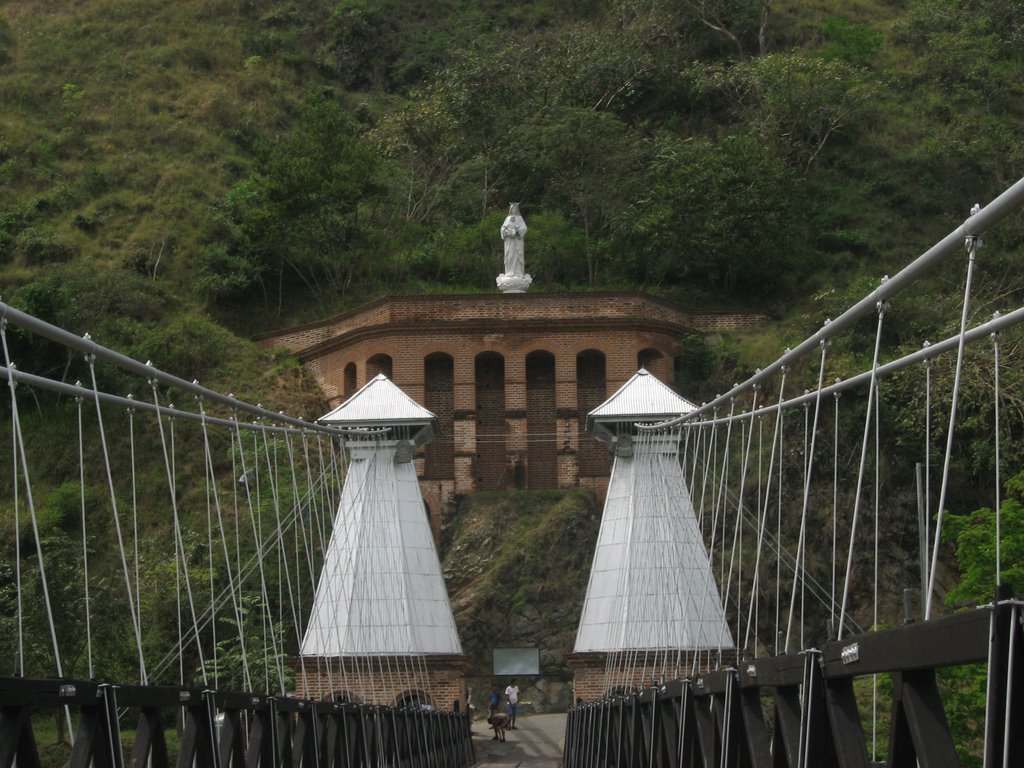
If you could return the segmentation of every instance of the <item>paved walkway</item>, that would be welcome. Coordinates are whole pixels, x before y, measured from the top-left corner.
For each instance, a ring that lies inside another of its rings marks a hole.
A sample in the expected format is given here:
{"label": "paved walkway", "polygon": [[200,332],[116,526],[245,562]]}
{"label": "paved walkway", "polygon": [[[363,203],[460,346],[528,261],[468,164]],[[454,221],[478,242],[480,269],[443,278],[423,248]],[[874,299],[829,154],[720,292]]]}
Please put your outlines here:
{"label": "paved walkway", "polygon": [[561,765],[566,714],[519,715],[516,729],[508,731],[505,743],[492,741],[493,732],[483,717],[473,722],[473,742],[478,768],[493,768],[497,766],[518,766],[533,768],[557,768]]}

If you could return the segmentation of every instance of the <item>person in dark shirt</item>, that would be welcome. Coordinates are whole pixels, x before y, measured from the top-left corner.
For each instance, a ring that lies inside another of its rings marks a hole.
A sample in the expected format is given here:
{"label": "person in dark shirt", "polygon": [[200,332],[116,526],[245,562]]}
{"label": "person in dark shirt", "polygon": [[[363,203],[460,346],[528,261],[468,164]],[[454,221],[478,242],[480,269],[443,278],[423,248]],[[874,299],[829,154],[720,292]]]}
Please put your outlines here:
{"label": "person in dark shirt", "polygon": [[499,709],[501,698],[500,690],[498,685],[494,685],[488,699],[489,716],[494,715]]}

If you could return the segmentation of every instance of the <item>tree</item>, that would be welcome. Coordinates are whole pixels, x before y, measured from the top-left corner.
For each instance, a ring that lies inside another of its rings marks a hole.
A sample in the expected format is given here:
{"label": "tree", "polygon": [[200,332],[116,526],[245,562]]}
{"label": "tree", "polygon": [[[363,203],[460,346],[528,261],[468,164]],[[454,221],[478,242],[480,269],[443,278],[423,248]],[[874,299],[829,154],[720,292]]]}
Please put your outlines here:
{"label": "tree", "polygon": [[256,273],[252,260],[260,265],[262,271],[297,277],[317,298],[337,293],[343,296],[361,267],[361,248],[366,234],[360,220],[361,203],[378,189],[379,161],[370,148],[363,143],[339,104],[325,95],[315,95],[305,103],[292,130],[276,140],[263,142],[258,149],[256,171],[232,189],[221,204],[233,239],[229,252],[207,262],[208,268],[222,262],[243,282]]}
{"label": "tree", "polygon": [[[956,542],[956,556],[960,577],[958,586],[947,593],[946,603],[953,605],[990,603],[994,598],[996,565],[996,516],[991,508],[981,508],[967,515],[946,515],[945,520],[945,534]],[[941,670],[940,682],[947,693],[944,697],[951,729],[963,766],[980,766],[984,729],[980,726],[985,713],[987,673],[984,664]],[[1014,595],[1024,594],[1024,470],[1006,482],[1007,497],[1000,505],[1001,582],[1009,585]]]}
{"label": "tree", "polygon": [[697,89],[717,91],[727,99],[737,120],[749,126],[773,152],[807,173],[829,142],[863,116],[874,93],[874,86],[865,71],[840,60],[829,60],[801,53],[770,55],[732,65],[695,66],[692,71]]}
{"label": "tree", "polygon": [[616,258],[630,280],[643,284],[686,283],[726,293],[738,292],[765,298],[784,291],[798,280],[807,263],[807,207],[804,183],[801,176],[762,149],[757,139],[747,134],[730,135],[717,144],[704,139],[682,140],[665,136],[659,138],[654,149],[654,157],[647,170],[646,194],[615,220]]}
{"label": "tree", "polygon": [[631,200],[641,179],[642,147],[623,122],[613,115],[579,108],[566,108],[556,112],[538,128],[538,150],[548,178],[547,195],[571,211],[570,218],[581,228],[586,244],[586,279],[593,286],[597,280],[611,222],[624,211]]}
{"label": "tree", "polygon": [[739,59],[745,59],[747,54],[743,38],[756,34],[758,55],[764,56],[767,52],[767,31],[773,0],[760,0],[753,2],[746,0],[684,0],[701,24],[725,39],[735,51]]}
{"label": "tree", "polygon": [[[954,604],[972,603],[981,604],[993,600],[996,568],[996,517],[992,508],[980,508],[966,516],[950,515],[945,516],[946,534],[956,541],[956,557],[960,575],[959,585],[947,594],[947,603]],[[1006,482],[1007,498],[1000,503],[1001,580],[1010,586],[1015,595],[1024,594],[1024,470]]]}

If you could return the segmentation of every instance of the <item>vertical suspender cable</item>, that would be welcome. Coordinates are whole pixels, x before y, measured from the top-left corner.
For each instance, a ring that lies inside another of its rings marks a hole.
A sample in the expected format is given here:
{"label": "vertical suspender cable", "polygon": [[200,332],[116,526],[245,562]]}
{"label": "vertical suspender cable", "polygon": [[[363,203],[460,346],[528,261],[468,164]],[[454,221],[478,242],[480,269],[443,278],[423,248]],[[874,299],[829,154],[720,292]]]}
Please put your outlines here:
{"label": "vertical suspender cable", "polygon": [[[241,519],[238,500],[238,488],[244,477],[244,459],[237,410],[231,414],[234,427],[230,432],[232,468],[232,508],[234,515],[235,566],[237,570],[235,581],[240,596],[241,596],[244,577],[242,569],[241,546]],[[248,661],[248,643],[246,642],[245,611],[240,599],[238,618],[238,630],[243,669],[243,674],[246,684],[246,690],[254,690],[251,671]],[[243,475],[239,474],[238,462],[243,464]]]}
{"label": "vertical suspender cable", "polygon": [[295,506],[295,521],[296,531],[293,535],[294,548],[296,593],[295,598],[292,602],[292,608],[297,639],[297,654],[300,667],[299,671],[304,681],[309,679],[306,670],[306,659],[301,654],[301,648],[303,632],[301,621],[304,615],[302,603],[302,561],[299,544],[300,535],[304,543],[306,534],[303,516],[303,509],[313,501],[307,493],[305,505],[299,490],[297,472],[298,464],[290,433],[286,438],[286,447],[291,469],[292,492]]}
{"label": "vertical suspender cable", "polygon": [[[132,511],[135,604],[135,618],[137,626],[141,630],[142,623],[141,612],[141,567],[139,553],[138,513],[137,492],[137,478],[135,453],[134,420],[135,410],[131,407],[127,409],[129,422],[130,472]],[[141,652],[140,653],[140,685],[148,685],[148,677]],[[129,400],[133,396],[128,394]]]}
{"label": "vertical suspender cable", "polygon": [[[213,512],[211,498],[214,493],[215,481],[208,437],[203,395],[197,395],[195,399],[200,412],[201,426],[203,437],[203,457],[206,504],[207,539],[207,555],[209,571],[208,580],[210,603],[211,650],[214,685],[215,690],[219,688],[220,668],[218,661],[217,618],[215,583],[215,571],[213,537]],[[232,601],[234,596],[232,591]]]}
{"label": "vertical suspender cable", "polygon": [[[718,486],[712,524],[712,546],[717,532],[717,525],[719,517],[722,519],[721,548],[719,568],[720,576],[718,587],[721,594],[723,606],[727,604],[728,594],[723,591],[725,580],[725,559],[724,555],[725,525],[726,488],[727,488],[733,419],[735,412],[735,398],[731,398],[725,441],[723,447],[723,456],[720,476],[717,480]],[[714,557],[713,551],[709,550],[709,557]]]}
{"label": "vertical suspender cable", "polygon": [[[41,582],[57,676],[63,678],[63,668],[56,635],[54,618],[45,569],[43,554],[29,472],[15,389],[15,378],[12,374],[8,379],[9,390],[11,394],[12,417],[12,430],[16,446],[15,456],[21,460],[21,476],[25,485],[25,499],[30,515],[39,567]],[[17,368],[11,360],[6,334],[7,319],[0,316],[0,344],[2,344],[6,367],[13,372]],[[72,730],[70,710],[65,706],[65,718],[69,734]]]}
{"label": "vertical suspender cable", "polygon": [[[91,681],[96,677],[93,663],[91,625],[91,603],[90,598],[86,514],[84,474],[84,456],[82,410],[83,397],[76,397],[77,411],[78,443],[81,525],[85,624],[86,634],[86,652],[88,677]],[[76,382],[76,386],[80,386],[82,382]]]}
{"label": "vertical suspender cable", "polygon": [[[296,636],[297,649],[301,644],[300,621],[298,611],[298,603],[293,585],[285,544],[285,534],[286,526],[282,524],[280,509],[280,496],[281,492],[279,487],[275,509],[275,518],[277,527],[276,538],[286,585],[293,629]],[[283,674],[284,625],[283,614],[284,606],[283,591],[279,590],[281,637],[281,658],[279,662],[279,671]],[[293,497],[293,510],[292,519],[297,527],[302,526],[300,500],[296,491]],[[289,465],[294,487],[296,470],[292,455],[290,441],[286,438],[287,451],[290,461]],[[302,674],[305,675],[305,663],[301,656],[299,658]],[[299,581],[298,563],[296,561],[296,581]],[[274,453],[276,465],[277,452],[276,435]]]}
{"label": "vertical suspender cable", "polygon": [[[957,413],[965,344],[965,335],[969,312],[973,275],[976,260],[977,250],[981,245],[981,238],[971,235],[966,238],[966,244],[969,254],[965,285],[951,406],[939,501],[937,509],[936,528],[933,546],[925,608],[925,621],[931,617],[939,550],[941,542],[941,529],[949,477]],[[975,205],[973,216],[980,208]]]}
{"label": "vertical suspender cable", "polygon": [[[751,609],[748,613],[748,621],[742,648],[746,649],[750,641],[751,631],[751,616],[753,612],[754,600],[759,588],[759,582],[760,564],[767,524],[767,513],[777,448],[781,448],[779,441],[782,414],[783,410],[781,406],[784,399],[786,376],[784,371],[780,381],[779,404],[776,413],[775,431],[773,435],[768,470],[768,486],[764,489],[763,510],[759,509],[759,520],[753,581],[751,596]],[[757,628],[755,620],[754,628],[755,636],[755,646],[754,650],[756,656],[756,634]],[[763,417],[758,415],[759,424]],[[760,450],[759,452],[759,466],[760,464]]]}
{"label": "vertical suspender cable", "polygon": [[[769,492],[768,488],[764,486],[762,471],[763,443],[763,425],[764,417],[762,413],[757,416],[758,428],[758,505],[757,524],[759,547],[757,554],[757,559],[759,563],[761,553],[760,548],[763,544],[763,530],[767,523],[767,509],[763,503]],[[754,578],[755,585],[752,591],[754,596],[753,618],[754,626],[754,656],[757,657],[757,640],[760,635],[759,626],[759,616],[760,602],[758,586],[760,574],[760,566],[755,564]]]}
{"label": "vertical suspender cable", "polygon": [[[273,628],[268,626],[270,607],[266,580],[262,534],[262,523],[259,513],[259,473],[254,465],[254,473],[257,497],[254,502],[252,491],[249,486],[253,483],[250,479],[244,484],[246,501],[250,514],[250,520],[255,542],[260,582],[264,636],[264,674],[266,690],[270,692],[269,656],[273,653],[279,676],[278,682],[281,695],[285,693],[285,684],[282,670],[277,660],[278,653]],[[240,450],[243,442],[239,432],[238,439],[243,478],[249,478],[248,469],[245,462],[244,450]],[[255,445],[256,439],[254,434],[254,461],[258,462],[258,446]],[[267,647],[268,637],[272,648]],[[236,421],[236,430],[239,429]]]}
{"label": "vertical suspender cable", "polygon": [[[750,429],[744,436],[744,430],[741,429],[741,447],[743,451],[741,465],[737,504],[737,514],[730,554],[729,576],[725,592],[726,599],[725,606],[727,608],[730,586],[734,571],[734,567],[741,534],[744,506],[744,497],[751,445],[754,431],[752,420],[757,398],[756,388],[753,392],[753,398],[750,416],[751,420]],[[741,632],[742,612],[742,606],[739,602],[739,588],[737,594],[737,607],[736,642],[738,643]],[[737,574],[737,583],[739,583],[741,574]],[[741,422],[741,428],[745,427],[745,422]],[[719,657],[723,648],[719,648]],[[745,444],[742,438],[746,437]]]}
{"label": "vertical suspender cable", "polygon": [[[19,483],[19,457],[17,434],[12,429],[12,484],[14,508],[14,538],[15,560],[16,602],[17,654],[15,661],[14,676],[19,677],[24,676],[24,656],[23,613],[22,585],[21,570],[21,535],[20,512]],[[13,401],[13,389],[15,385],[12,377],[9,383],[11,388]],[[7,321],[0,318],[0,327]]]}
{"label": "vertical suspender cable", "polygon": [[839,407],[841,392],[837,390],[834,394],[833,459],[832,539],[831,581],[830,604],[830,617],[831,625],[830,640],[835,630],[836,622],[836,575],[838,532],[838,483]]}
{"label": "vertical suspender cable", "polygon": [[[276,443],[276,434],[274,440],[274,450],[271,451],[266,430],[262,434],[264,454],[267,466],[268,481],[271,493],[271,504],[275,515],[276,533],[271,536],[270,541],[275,541],[274,536],[280,536],[274,549],[277,566],[278,598],[277,603],[278,610],[277,623],[271,621],[270,629],[274,642],[274,650],[275,664],[279,679],[284,680],[283,667],[284,630],[283,611],[283,584],[281,576],[281,567],[283,536],[283,532],[280,521],[280,500]],[[282,684],[281,695],[285,692]],[[272,611],[269,616],[273,619]]]}
{"label": "vertical suspender cable", "polygon": [[[931,421],[931,407],[932,385],[931,375],[932,369],[932,358],[927,358],[924,362],[926,374],[925,455],[924,512],[924,549],[921,555],[923,562],[924,573],[922,577],[922,600],[927,592],[927,583],[930,570],[930,548],[931,539],[930,528],[930,482],[931,466],[930,461],[932,432]],[[926,340],[925,345],[929,345]]]}
{"label": "vertical suspender cable", "polygon": [[179,685],[185,686],[184,663],[184,651],[185,643],[184,638],[182,616],[181,585],[181,564],[178,555],[177,538],[175,534],[174,541],[175,585],[176,616],[177,622],[177,649],[179,668]]}
{"label": "vertical suspender cable", "polygon": [[[742,590],[745,573],[743,565],[745,550],[743,544],[743,532],[745,523],[755,527],[755,535],[757,519],[755,514],[753,523],[746,519],[747,511],[747,505],[744,500],[739,507],[739,524],[737,576],[737,630],[734,642],[738,642],[741,629],[743,625],[742,621],[744,602]],[[748,455],[753,449],[753,443],[757,406],[757,396],[755,392],[752,402],[749,419],[746,423],[749,429],[748,442]],[[748,468],[749,466],[749,454],[748,456]],[[749,568],[749,557],[747,563]],[[749,614],[746,619],[749,621]]]}
{"label": "vertical suspender cable", "polygon": [[842,600],[837,631],[837,639],[842,640],[844,633],[845,617],[853,562],[854,550],[868,444],[877,377],[882,331],[887,304],[880,300],[877,305],[878,317],[867,403],[860,461],[849,536],[849,543],[844,580]]}
{"label": "vertical suspender cable", "polygon": [[[159,382],[155,378],[150,380],[163,453],[171,502],[176,550],[176,562],[180,562],[181,573],[186,589],[191,614],[196,645],[204,685],[208,684],[205,660],[198,628],[198,624],[183,538],[181,530],[180,519],[175,490],[176,467],[174,461],[174,446],[173,419],[171,419],[169,431],[171,446],[169,451],[165,431],[157,387]],[[184,677],[183,660],[179,665],[182,678]],[[182,641],[180,659],[184,658],[184,646]]]}
{"label": "vertical suspender cable", "polygon": [[[247,651],[244,636],[244,616],[239,597],[240,585],[236,585],[236,580],[228,547],[222,511],[214,475],[214,470],[204,404],[201,398],[199,401],[204,448],[204,453],[208,475],[211,479],[210,490],[213,496],[214,508],[216,513],[222,551],[224,556],[224,568],[228,582],[228,588],[239,639],[239,647],[242,667],[243,683],[246,690],[252,690]],[[232,464],[232,486],[236,485],[233,459]],[[233,431],[229,436],[233,447]],[[236,533],[237,531],[237,513],[236,515]],[[210,551],[212,559],[212,543]],[[216,671],[216,655],[214,661]],[[213,614],[210,622],[214,621]]]}
{"label": "vertical suspender cable", "polygon": [[[805,641],[806,574],[806,530],[806,502],[801,512],[801,524],[802,532],[798,538],[803,540],[798,542],[799,556],[797,557],[800,577],[800,640],[799,645],[801,649],[806,648]],[[809,487],[811,471],[813,464],[813,447],[809,453],[809,402],[805,402],[803,406],[804,412],[804,432],[803,449],[804,459],[803,466],[805,487]],[[816,407],[815,416],[815,429],[816,431],[818,411]],[[816,405],[820,405],[820,401],[816,401]],[[819,380],[819,389],[822,384]],[[807,395],[807,389],[803,393]]]}
{"label": "vertical suspender cable", "polygon": [[[775,627],[775,654],[781,653],[780,617],[781,605],[781,584],[782,546],[781,524],[783,497],[783,482],[784,478],[783,469],[785,453],[783,449],[784,429],[785,422],[783,410],[780,406],[777,426],[779,450],[776,521],[776,564]],[[789,366],[781,366],[780,371],[783,381],[789,370]]]}
{"label": "vertical suspender cable", "polygon": [[[312,480],[313,465],[310,456],[307,433],[303,432],[302,437],[302,445],[304,462],[306,467],[306,477],[307,497],[310,501],[309,513],[310,515],[308,532],[305,526],[302,527],[303,543],[305,551],[307,568],[313,597],[310,616],[312,620],[315,615],[320,635],[326,637],[320,615],[317,609],[316,597],[317,583],[313,559],[314,531],[319,531],[319,501],[315,498]],[[333,667],[325,658],[323,654],[318,654],[316,658],[318,679],[322,677],[326,670],[328,685],[333,693],[336,689],[333,677]],[[327,478],[321,475],[320,482],[324,482]],[[322,543],[322,551],[327,548]],[[307,633],[309,628],[307,623]]]}
{"label": "vertical suspender cable", "polygon": [[[804,480],[800,527],[798,538],[798,547],[794,565],[793,595],[791,599],[786,631],[785,649],[788,654],[795,608],[797,579],[800,579],[801,619],[801,648],[804,648],[803,621],[804,617],[805,561],[807,518],[814,455],[828,347],[828,341],[821,341],[821,354],[813,420],[810,430],[810,441],[808,447],[807,434],[808,413],[805,409],[805,447]],[[781,550],[781,540],[778,544]]]}
{"label": "vertical suspender cable", "polygon": [[[875,424],[874,428],[875,436],[874,528],[873,563],[873,618],[872,631],[877,631],[879,627],[879,541],[880,531],[879,524],[880,502],[880,402],[881,398],[880,383],[876,389],[874,413]],[[878,705],[878,673],[873,673],[872,678],[872,761],[876,760],[877,741]]]}
{"label": "vertical suspender cable", "polygon": [[[107,481],[123,576],[132,620],[140,671],[140,681],[145,685],[147,676],[141,638],[141,625],[137,608],[137,599],[138,581],[136,577],[136,594],[133,593],[125,549],[110,459],[100,401],[95,368],[95,355],[90,354],[86,357],[89,366],[98,426],[104,461],[104,465]],[[137,531],[136,533],[136,552],[137,550]],[[134,462],[132,472],[134,478]]]}
{"label": "vertical suspender cable", "polygon": [[[994,361],[994,399],[995,457],[995,546],[995,582],[997,586],[1001,584],[1001,482],[1000,435],[1000,332],[993,332],[991,336],[993,341]],[[993,318],[998,318],[1001,314],[996,312]]]}

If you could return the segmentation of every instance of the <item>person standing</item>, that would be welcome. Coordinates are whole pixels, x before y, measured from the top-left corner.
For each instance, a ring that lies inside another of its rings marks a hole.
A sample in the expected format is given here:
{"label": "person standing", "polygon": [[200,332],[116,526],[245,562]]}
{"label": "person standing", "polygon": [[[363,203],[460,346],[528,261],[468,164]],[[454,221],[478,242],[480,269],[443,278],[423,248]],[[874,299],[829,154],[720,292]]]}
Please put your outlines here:
{"label": "person standing", "polygon": [[507,700],[509,719],[509,729],[516,729],[516,721],[519,699],[519,688],[517,685],[517,681],[514,677],[504,691]]}
{"label": "person standing", "polygon": [[498,712],[500,704],[500,699],[501,695],[498,685],[494,685],[489,695],[488,702],[488,717],[492,716]]}

